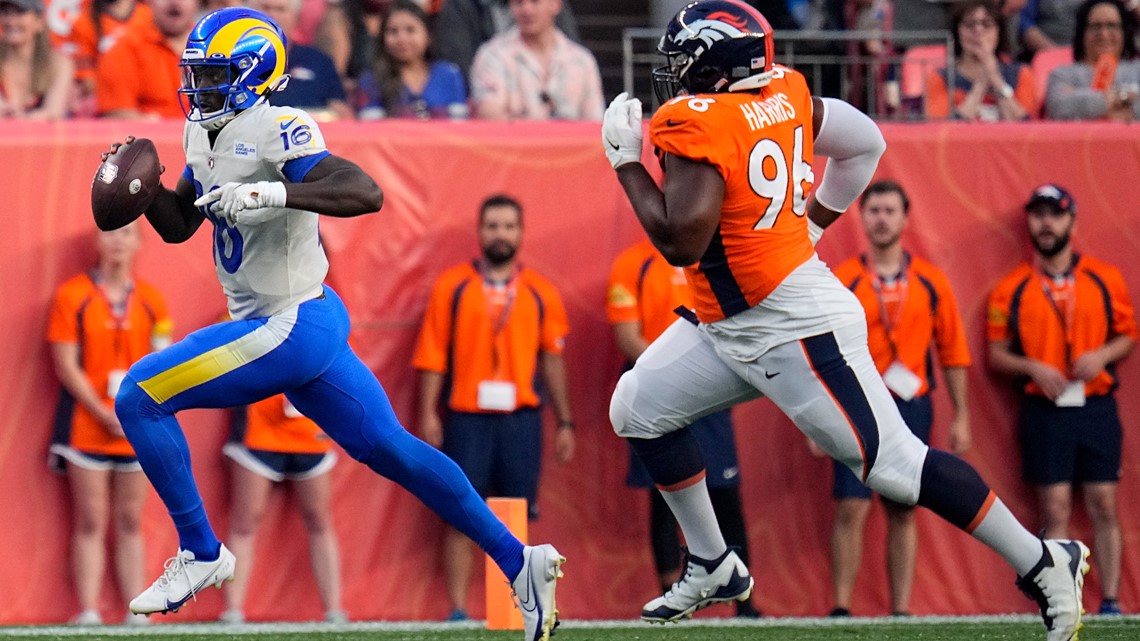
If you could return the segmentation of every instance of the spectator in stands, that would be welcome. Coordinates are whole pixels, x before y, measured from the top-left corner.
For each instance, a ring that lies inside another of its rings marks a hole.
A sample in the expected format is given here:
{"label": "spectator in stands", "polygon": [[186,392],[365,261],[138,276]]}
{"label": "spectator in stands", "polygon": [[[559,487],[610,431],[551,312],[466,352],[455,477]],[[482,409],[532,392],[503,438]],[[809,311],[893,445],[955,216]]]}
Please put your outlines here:
{"label": "spectator in stands", "polygon": [[[692,308],[692,296],[681,268],[671,266],[649,240],[645,239],[621,253],[612,265],[607,294],[606,315],[613,328],[616,344],[631,366],[654,339],[675,322],[683,322],[674,311],[681,306]],[[726,409],[701,418],[689,426],[701,449],[707,471],[707,484],[715,513],[726,543],[737,549],[742,561],[747,565],[749,556],[748,536],[742,509],[739,472],[731,411]],[[649,490],[650,535],[655,567],[662,591],[667,591],[681,576],[681,551],[677,522],[642,464],[631,449],[627,485]],[[749,601],[736,602],[737,616],[756,618],[759,614]]]}
{"label": "spectator in stands", "polygon": [[504,120],[525,119],[562,119],[601,120],[603,104],[600,73],[596,61],[591,53],[565,36],[555,24],[555,17],[561,9],[563,0],[509,0],[509,8],[517,25],[486,42],[479,48],[471,69],[471,91],[476,114],[480,118]]}
{"label": "spectator in stands", "polygon": [[0,0],[0,118],[22,118],[44,120],[54,120],[66,117],[72,88],[73,65],[68,57],[52,48],[46,25],[42,0]]}
{"label": "spectator in stands", "polygon": [[359,77],[370,66],[370,62],[379,43],[383,18],[393,0],[330,0],[318,29],[314,43],[330,57],[344,84],[347,95],[354,95]]}
{"label": "spectator in stands", "polygon": [[342,623],[348,620],[341,606],[340,562],[337,538],[332,523],[330,473],[336,462],[331,441],[314,422],[302,415],[282,394],[233,410],[230,440],[222,450],[231,460],[231,499],[229,548],[243,560],[236,567],[233,581],[226,585],[226,609],[219,619],[224,622],[241,623],[245,621],[243,605],[252,570],[256,534],[274,485],[288,481],[294,491],[308,535],[310,558],[315,583],[324,608],[326,622]]}
{"label": "spectator in stands", "polygon": [[292,39],[301,12],[302,0],[250,0],[247,6],[267,14],[279,24],[288,39],[288,73],[290,78],[285,88],[274,93],[269,100],[272,105],[293,107],[303,109],[321,120],[351,117],[352,111],[347,102],[342,82],[330,58],[320,49],[295,43]]}
{"label": "spectator in stands", "polygon": [[434,59],[428,27],[428,16],[418,5],[408,0],[397,0],[386,14],[381,28],[382,38],[378,43],[372,66],[361,75],[357,95],[358,116],[362,119],[393,117],[426,119],[436,117],[465,118],[468,113],[466,86],[460,71],[453,63]]}
{"label": "spectator in stands", "polygon": [[[140,224],[133,224],[114,231],[97,233],[95,241],[99,259],[93,268],[68,280],[57,289],[50,313],[47,334],[56,374],[62,386],[51,447],[52,463],[68,476],[74,519],[71,541],[72,576],[81,611],[73,623],[92,626],[103,622],[98,607],[107,558],[108,523],[113,528],[115,574],[121,595],[132,595],[144,588],[144,544],[139,522],[149,487],[113,409],[114,399],[129,366],[146,355],[170,344],[172,326],[163,296],[155,287],[133,275],[134,258],[140,246]],[[147,623],[146,617],[127,614],[125,623]]]}
{"label": "spectator in stands", "polygon": [[1045,537],[1067,537],[1074,486],[1080,486],[1094,531],[1093,558],[1098,569],[1103,597],[1100,614],[1119,614],[1118,597],[1122,543],[1117,511],[1117,488],[1121,471],[1122,429],[1114,392],[1118,384],[1115,366],[1132,351],[1138,336],[1133,309],[1123,276],[1117,268],[1073,250],[1072,238],[1077,210],[1072,196],[1060,186],[1048,184],[1036,188],[1025,207],[1029,233],[1035,252],[1033,261],[1021,264],[1001,280],[990,295],[988,316],[989,364],[995,371],[1018,378],[1021,395],[1019,431],[1024,476],[1036,489]]}
{"label": "spectator in stands", "polygon": [[[847,260],[834,270],[837,277],[857,296],[866,313],[869,347],[876,366],[909,428],[925,443],[929,443],[933,419],[932,390],[934,386],[932,353],[937,354],[954,412],[948,428],[950,452],[961,455],[970,445],[966,368],[971,361],[962,319],[948,279],[940,269],[903,249],[902,235],[909,221],[909,197],[895,181],[883,180],[870,184],[859,200],[862,225],[870,246],[868,253]],[[849,616],[862,553],[864,528],[871,506],[871,491],[845,466],[835,461],[833,495],[837,502],[831,542],[831,574],[835,601],[831,616]],[[918,541],[914,507],[882,500],[887,516],[887,563],[892,615],[908,615]],[[811,444],[816,456],[824,454]]]}
{"label": "spectator in stands", "polygon": [[96,71],[96,100],[98,113],[104,117],[153,119],[184,118],[178,95],[181,79],[178,64],[189,34],[201,8],[201,0],[148,0],[152,11],[152,22],[131,25],[119,41],[99,58]]}
{"label": "spectator in stands", "polygon": [[[480,207],[477,228],[482,257],[459,264],[442,273],[433,287],[412,362],[420,374],[419,423],[423,440],[442,449],[462,468],[480,495],[527,498],[529,518],[538,518],[537,494],[542,448],[541,400],[536,389],[536,378],[540,373],[557,421],[555,449],[558,462],[566,463],[573,457],[575,442],[565,366],[562,354],[568,324],[560,295],[549,281],[518,262],[517,253],[523,234],[522,206],[514,199],[503,194],[488,197]],[[455,529],[448,529],[444,547],[447,588],[452,610],[449,620],[464,620],[473,559],[471,542]],[[441,400],[446,410],[445,419],[440,418]]]}
{"label": "spectator in stands", "polygon": [[60,50],[70,56],[74,64],[75,82],[71,109],[72,115],[89,117],[95,115],[95,79],[97,60],[130,29],[152,22],[152,12],[148,5],[137,0],[91,0],[72,25],[69,33],[58,39]]}
{"label": "spectator in stands", "polygon": [[[485,42],[509,29],[515,23],[508,5],[508,0],[446,0],[435,17],[434,29],[436,50],[440,58],[457,64],[465,77],[470,77],[471,67],[478,49]],[[568,2],[563,4],[555,19],[555,24],[562,33],[575,42],[579,41],[577,24]]]}
{"label": "spectator in stands", "polygon": [[945,67],[930,74],[927,85],[926,114],[928,118],[947,118],[952,112],[954,117],[963,120],[988,122],[1025,120],[1037,112],[1036,82],[1031,69],[1022,63],[1010,61],[1007,55],[1006,23],[996,3],[991,0],[963,0],[954,6],[950,25],[954,36],[954,51],[957,61],[953,93],[948,92],[948,75]]}
{"label": "spectator in stands", "polygon": [[1055,68],[1049,76],[1045,101],[1045,113],[1048,118],[1059,120],[1087,120],[1102,119],[1129,123],[1140,116],[1140,61],[1137,56],[1135,16],[1121,0],[1085,0],[1077,12],[1076,20],[1078,36],[1073,44],[1074,64]]}
{"label": "spectator in stands", "polygon": [[1050,48],[1075,44],[1073,39],[1077,29],[1075,24],[1078,11],[1083,0],[1026,0],[1019,16],[1022,44],[1028,60],[1039,51]]}

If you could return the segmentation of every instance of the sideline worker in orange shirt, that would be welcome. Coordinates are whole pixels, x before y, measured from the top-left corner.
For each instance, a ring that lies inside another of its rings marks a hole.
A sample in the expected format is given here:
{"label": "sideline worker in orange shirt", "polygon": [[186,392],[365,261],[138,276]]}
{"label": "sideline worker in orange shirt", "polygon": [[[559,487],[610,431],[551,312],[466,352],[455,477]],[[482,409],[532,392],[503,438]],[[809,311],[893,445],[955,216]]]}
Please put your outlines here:
{"label": "sideline worker in orange shirt", "polygon": [[256,534],[274,484],[290,481],[294,491],[308,536],[313,575],[325,612],[325,622],[342,623],[347,621],[341,602],[341,575],[338,543],[332,522],[331,505],[331,471],[337,460],[331,441],[317,425],[298,411],[282,393],[250,405],[233,409],[230,440],[223,448],[223,453],[231,459],[231,504],[229,549],[244,561],[236,565],[234,579],[226,588],[226,608],[219,620],[229,623],[245,622],[244,601],[251,575]]}
{"label": "sideline worker in orange shirt", "polygon": [[[102,624],[98,598],[105,571],[108,521],[113,523],[115,547],[114,564],[120,594],[133,595],[144,587],[143,565],[144,547],[139,523],[148,485],[113,410],[114,398],[129,366],[147,354],[170,345],[172,325],[164,298],[154,286],[133,277],[133,261],[141,243],[138,223],[113,231],[99,233],[95,240],[99,260],[94,268],[63,283],[55,293],[47,333],[56,373],[63,387],[56,413],[51,449],[51,465],[67,474],[74,508],[74,521],[71,545],[73,578],[81,612],[72,621],[80,625]],[[127,624],[146,623],[146,616],[126,614]]]}
{"label": "sideline worker in orange shirt", "polygon": [[[537,518],[537,495],[542,443],[541,400],[533,382],[540,371],[557,421],[556,460],[568,463],[574,452],[573,424],[562,352],[568,325],[561,297],[551,283],[516,259],[523,235],[522,206],[511,196],[493,195],[480,206],[477,231],[483,257],[448,268],[436,281],[429,301],[412,363],[420,373],[419,419],[423,440],[440,448],[460,466],[481,496],[526,497],[530,519]],[[471,542],[456,530],[449,530],[445,543],[445,568],[453,621],[467,618],[465,608],[473,561]],[[446,389],[446,420],[440,421],[440,406]]]}
{"label": "sideline worker in orange shirt", "polygon": [[[954,410],[949,430],[949,450],[960,455],[970,444],[966,368],[972,363],[956,300],[946,276],[932,264],[904,250],[901,239],[909,219],[909,198],[898,182],[883,180],[871,184],[860,198],[861,217],[870,252],[843,262],[833,272],[857,296],[867,315],[868,349],[909,429],[928,444],[932,425],[933,351],[937,352]],[[831,616],[849,616],[863,545],[863,534],[872,492],[845,466],[835,461],[833,495],[837,502],[831,545],[831,575],[835,601]],[[892,614],[908,614],[918,539],[913,507],[882,499],[888,518],[887,555]]]}
{"label": "sideline worker in orange shirt", "polygon": [[[617,345],[630,367],[652,342],[679,318],[676,311],[679,307],[692,308],[692,297],[682,268],[671,266],[649,240],[645,239],[621,253],[614,261],[609,280],[606,309],[607,318],[613,327]],[[689,426],[700,447],[707,471],[707,483],[714,511],[727,544],[737,549],[741,560],[747,565],[750,557],[740,490],[740,477],[731,411],[726,409],[702,417]],[[631,449],[627,485],[650,489],[650,535],[655,565],[662,591],[666,590],[680,578],[681,549],[676,520],[644,467]],[[760,616],[749,600],[735,602],[737,616],[752,618]]]}
{"label": "sideline worker in orange shirt", "polygon": [[1071,195],[1059,185],[1047,184],[1036,188],[1026,205],[1028,230],[1035,252],[1034,261],[1021,264],[999,282],[990,296],[988,329],[990,366],[996,371],[1023,379],[1019,429],[1024,479],[1036,487],[1046,537],[1066,536],[1071,510],[1073,485],[1080,484],[1094,531],[1094,558],[1100,578],[1102,597],[1100,614],[1120,614],[1118,603],[1122,541],[1117,512],[1117,487],[1121,472],[1122,429],[1114,393],[1118,383],[1114,365],[1128,355],[1136,344],[1137,332],[1132,303],[1119,269],[1073,250],[1070,239],[1075,226],[1076,207]]}

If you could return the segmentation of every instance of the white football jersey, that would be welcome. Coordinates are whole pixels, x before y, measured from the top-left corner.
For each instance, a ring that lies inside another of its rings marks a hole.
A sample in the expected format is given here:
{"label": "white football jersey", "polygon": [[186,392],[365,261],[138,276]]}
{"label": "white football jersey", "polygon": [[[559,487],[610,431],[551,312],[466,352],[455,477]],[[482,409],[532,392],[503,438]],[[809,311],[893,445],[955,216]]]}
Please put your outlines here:
{"label": "white football jersey", "polygon": [[[328,270],[328,262],[318,236],[318,214],[284,207],[280,216],[259,225],[233,225],[209,212],[206,217],[213,225],[213,250],[217,274],[226,295],[230,316],[235,319],[269,316],[319,295]],[[196,123],[187,122],[184,132],[184,147],[187,164],[184,176],[193,183],[199,196],[229,182],[250,183],[261,181],[290,182],[282,170],[288,161],[326,152],[325,143],[316,122],[304,111],[261,104],[243,111],[222,128],[211,146],[207,130]]]}

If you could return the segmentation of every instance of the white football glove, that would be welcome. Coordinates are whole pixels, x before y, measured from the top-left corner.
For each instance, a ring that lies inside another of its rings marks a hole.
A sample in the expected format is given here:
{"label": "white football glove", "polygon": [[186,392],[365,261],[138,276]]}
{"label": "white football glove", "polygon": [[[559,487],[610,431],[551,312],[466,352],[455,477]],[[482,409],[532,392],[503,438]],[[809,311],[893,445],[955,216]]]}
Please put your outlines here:
{"label": "white football glove", "polygon": [[242,183],[230,182],[200,197],[194,202],[195,206],[209,206],[211,212],[232,224],[255,225],[266,222],[281,215],[281,210],[286,204],[286,189],[284,183],[263,181],[255,183]]}
{"label": "white football glove", "polygon": [[642,103],[636,98],[630,98],[627,92],[622,92],[615,97],[606,110],[603,117],[602,133],[603,143],[606,155],[613,168],[616,169],[626,164],[640,162],[642,151]]}

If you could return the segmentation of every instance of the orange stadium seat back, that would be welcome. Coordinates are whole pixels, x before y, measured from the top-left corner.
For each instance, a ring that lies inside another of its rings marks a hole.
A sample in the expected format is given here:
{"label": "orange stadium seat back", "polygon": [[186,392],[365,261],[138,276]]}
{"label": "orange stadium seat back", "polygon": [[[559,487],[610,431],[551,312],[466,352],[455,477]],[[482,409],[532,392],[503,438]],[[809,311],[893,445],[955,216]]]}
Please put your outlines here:
{"label": "orange stadium seat back", "polygon": [[943,44],[914,46],[907,50],[903,57],[900,93],[903,98],[920,98],[926,94],[927,75],[931,72],[944,67],[948,48]]}

